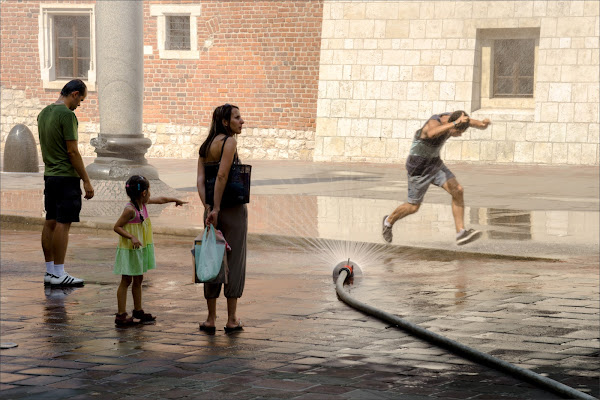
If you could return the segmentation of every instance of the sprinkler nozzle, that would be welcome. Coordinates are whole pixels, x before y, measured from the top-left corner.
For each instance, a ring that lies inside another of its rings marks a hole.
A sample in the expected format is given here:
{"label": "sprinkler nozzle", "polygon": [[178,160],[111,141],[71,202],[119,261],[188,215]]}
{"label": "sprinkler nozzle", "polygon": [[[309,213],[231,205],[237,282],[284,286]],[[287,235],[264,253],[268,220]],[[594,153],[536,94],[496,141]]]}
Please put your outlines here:
{"label": "sprinkler nozzle", "polygon": [[337,264],[334,269],[333,272],[333,278],[334,282],[336,281],[341,271],[346,270],[347,272],[347,279],[353,278],[356,270],[356,272],[360,272],[360,269],[357,264],[348,259],[347,261],[343,261]]}
{"label": "sprinkler nozzle", "polygon": [[348,274],[349,276],[353,276],[353,266],[350,261],[350,259],[348,259],[347,263],[340,269],[346,269],[348,270]]}

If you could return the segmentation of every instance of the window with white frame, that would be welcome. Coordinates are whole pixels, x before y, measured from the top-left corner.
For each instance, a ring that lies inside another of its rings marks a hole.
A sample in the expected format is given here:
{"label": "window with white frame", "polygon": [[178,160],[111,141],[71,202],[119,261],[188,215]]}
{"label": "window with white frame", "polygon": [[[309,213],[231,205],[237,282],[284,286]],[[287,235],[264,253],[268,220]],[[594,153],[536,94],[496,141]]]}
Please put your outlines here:
{"label": "window with white frame", "polygon": [[61,89],[69,81],[76,78],[84,80],[88,86],[88,90],[95,90],[96,79],[95,60],[95,37],[94,4],[45,4],[41,3],[40,7],[39,26],[39,35],[38,40],[39,44],[41,77],[44,88],[53,89]]}
{"label": "window with white frame", "polygon": [[197,24],[197,19],[200,15],[200,6],[191,4],[185,5],[171,5],[161,4],[161,5],[150,5],[150,15],[157,18],[157,45],[159,52],[159,57],[166,59],[199,59]]}

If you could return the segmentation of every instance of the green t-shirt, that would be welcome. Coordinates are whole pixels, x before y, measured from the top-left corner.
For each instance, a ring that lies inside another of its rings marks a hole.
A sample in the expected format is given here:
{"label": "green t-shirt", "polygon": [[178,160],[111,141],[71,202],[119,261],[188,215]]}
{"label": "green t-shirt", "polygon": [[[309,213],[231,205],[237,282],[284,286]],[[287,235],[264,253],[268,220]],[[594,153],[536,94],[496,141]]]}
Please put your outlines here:
{"label": "green t-shirt", "polygon": [[51,104],[43,109],[38,116],[38,129],[40,146],[45,167],[44,176],[62,176],[79,177],[70,160],[67,151],[67,140],[78,140],[78,121],[73,111],[63,104]]}

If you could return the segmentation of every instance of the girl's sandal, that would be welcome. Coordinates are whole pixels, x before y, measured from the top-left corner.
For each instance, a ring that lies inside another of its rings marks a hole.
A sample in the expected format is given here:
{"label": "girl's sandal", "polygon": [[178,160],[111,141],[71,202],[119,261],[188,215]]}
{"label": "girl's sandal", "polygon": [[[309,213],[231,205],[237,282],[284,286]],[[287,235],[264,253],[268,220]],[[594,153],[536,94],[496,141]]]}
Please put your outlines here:
{"label": "girl's sandal", "polygon": [[133,317],[128,317],[128,315],[125,311],[125,313],[119,314],[115,314],[116,316],[115,321],[115,325],[120,327],[125,326],[130,326],[135,324]]}
{"label": "girl's sandal", "polygon": [[142,310],[133,310],[132,313],[133,318],[138,319],[139,319],[141,323],[150,323],[155,321],[156,317],[151,314],[147,313],[146,313]]}

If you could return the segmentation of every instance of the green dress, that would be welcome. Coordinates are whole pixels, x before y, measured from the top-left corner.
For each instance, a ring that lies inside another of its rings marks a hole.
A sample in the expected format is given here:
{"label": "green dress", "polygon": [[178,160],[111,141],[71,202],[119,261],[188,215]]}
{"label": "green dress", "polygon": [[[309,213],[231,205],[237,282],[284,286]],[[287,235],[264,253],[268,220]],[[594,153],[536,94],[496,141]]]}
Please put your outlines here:
{"label": "green dress", "polygon": [[[119,241],[116,253],[114,269],[114,274],[134,276],[142,275],[149,270],[154,269],[156,266],[151,222],[145,205],[143,205],[141,212],[136,209],[132,203],[127,203],[135,209],[136,215],[122,228],[136,237],[141,242],[141,246],[136,249],[133,248],[132,241],[119,235]],[[143,215],[143,219],[139,216]]]}

